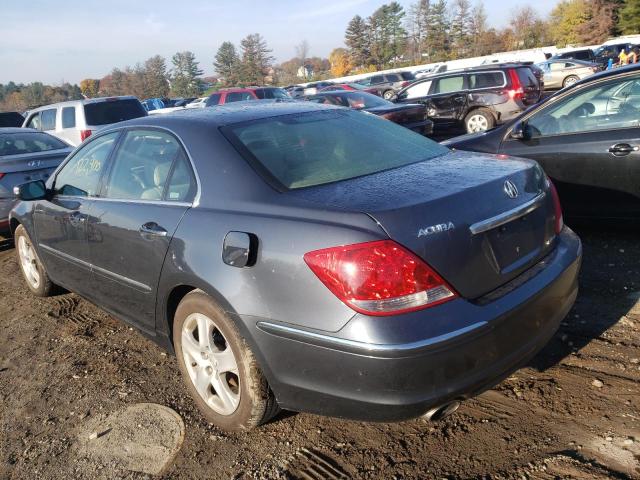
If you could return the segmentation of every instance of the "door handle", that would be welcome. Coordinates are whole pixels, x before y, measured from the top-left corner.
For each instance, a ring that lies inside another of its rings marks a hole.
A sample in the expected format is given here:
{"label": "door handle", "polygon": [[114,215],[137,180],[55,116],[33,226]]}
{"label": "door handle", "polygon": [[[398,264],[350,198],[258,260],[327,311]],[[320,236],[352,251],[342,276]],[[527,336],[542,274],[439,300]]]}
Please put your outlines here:
{"label": "door handle", "polygon": [[609,148],[607,151],[615,156],[625,156],[631,153],[639,150],[639,146],[623,143],[619,143],[621,144],[616,144]]}
{"label": "door handle", "polygon": [[166,237],[168,232],[165,229],[154,222],[147,222],[141,226],[139,230],[140,234],[144,236],[149,235],[160,237]]}

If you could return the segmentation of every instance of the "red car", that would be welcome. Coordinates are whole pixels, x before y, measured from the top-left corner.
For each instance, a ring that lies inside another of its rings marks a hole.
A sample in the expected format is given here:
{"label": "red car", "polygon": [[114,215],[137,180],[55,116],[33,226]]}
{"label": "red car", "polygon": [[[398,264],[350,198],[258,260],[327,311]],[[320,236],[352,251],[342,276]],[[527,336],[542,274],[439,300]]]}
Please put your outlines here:
{"label": "red car", "polygon": [[218,91],[210,95],[205,103],[206,107],[221,105],[232,102],[256,100],[273,99],[292,99],[284,89],[276,87],[247,87],[245,88],[230,88]]}
{"label": "red car", "polygon": [[355,83],[339,83],[341,84],[336,84],[324,87],[319,90],[319,92],[336,91],[354,91],[358,90],[369,91],[368,87]]}

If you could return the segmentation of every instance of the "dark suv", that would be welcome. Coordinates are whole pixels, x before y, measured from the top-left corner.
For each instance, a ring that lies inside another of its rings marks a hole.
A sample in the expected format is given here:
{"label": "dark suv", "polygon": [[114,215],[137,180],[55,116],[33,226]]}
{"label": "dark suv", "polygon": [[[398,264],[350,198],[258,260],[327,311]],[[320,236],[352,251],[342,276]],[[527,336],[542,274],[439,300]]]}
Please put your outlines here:
{"label": "dark suv", "polygon": [[465,131],[469,133],[488,130],[516,116],[531,105],[539,102],[544,87],[541,70],[531,64],[514,63],[510,64],[489,65],[439,74],[413,83],[400,91],[394,101],[400,103],[423,103],[427,105],[427,114],[434,122],[437,134],[446,131]]}
{"label": "dark suv", "polygon": [[597,62],[595,53],[590,47],[582,49],[567,51],[557,54],[551,57],[551,59],[571,59],[587,61],[592,62]]}
{"label": "dark suv", "polygon": [[381,74],[375,75],[363,80],[357,82],[360,84],[370,88],[366,89],[368,91],[389,100],[400,90],[406,87],[415,80],[414,74],[410,72],[399,72],[397,73]]}
{"label": "dark suv", "polygon": [[636,42],[627,42],[621,41],[620,43],[603,45],[595,50],[594,53],[595,57],[594,62],[600,64],[604,69],[607,65],[610,58],[615,64],[618,62],[620,52],[623,48],[628,54],[633,49],[639,46]]}

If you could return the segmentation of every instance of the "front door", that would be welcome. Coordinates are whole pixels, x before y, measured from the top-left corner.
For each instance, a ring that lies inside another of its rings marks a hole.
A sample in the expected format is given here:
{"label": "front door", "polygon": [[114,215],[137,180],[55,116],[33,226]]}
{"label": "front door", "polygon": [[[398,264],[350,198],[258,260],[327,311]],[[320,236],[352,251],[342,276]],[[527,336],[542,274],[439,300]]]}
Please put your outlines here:
{"label": "front door", "polygon": [[87,219],[99,186],[100,178],[118,136],[117,131],[96,138],[75,152],[53,179],[49,182],[53,193],[50,199],[39,201],[34,208],[34,226],[40,254],[43,262],[53,281],[81,294],[89,293],[90,274],[91,268],[87,243]]}
{"label": "front door", "polygon": [[465,75],[454,75],[452,76],[444,77],[433,80],[427,106],[428,110],[428,115],[434,122],[436,127],[440,127],[447,128],[457,124],[461,121],[464,113],[467,101],[467,92],[466,79]]}
{"label": "front door", "polygon": [[170,242],[181,219],[191,205],[196,193],[196,183],[187,155],[176,138],[165,131],[152,129],[133,129],[126,132],[110,164],[110,171],[88,221],[88,243],[93,272],[92,284],[96,301],[124,319],[149,332],[153,332],[155,319],[156,292],[161,271]]}
{"label": "front door", "polygon": [[501,146],[501,152],[537,160],[556,184],[566,216],[575,219],[591,217],[615,219],[640,218],[640,121],[640,74],[633,73],[617,80],[603,81],[571,92],[562,98],[525,118],[530,138],[526,140],[506,139]]}

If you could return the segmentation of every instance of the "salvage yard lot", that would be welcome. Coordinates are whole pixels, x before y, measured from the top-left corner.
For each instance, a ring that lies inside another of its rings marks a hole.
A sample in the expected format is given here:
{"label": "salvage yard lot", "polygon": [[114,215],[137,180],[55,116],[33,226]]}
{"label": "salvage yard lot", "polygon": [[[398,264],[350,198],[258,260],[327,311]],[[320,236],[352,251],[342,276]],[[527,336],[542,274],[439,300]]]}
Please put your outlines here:
{"label": "salvage yard lot", "polygon": [[117,461],[98,462],[82,454],[77,444],[92,432],[86,430],[92,419],[138,402],[155,402],[177,410],[186,423],[186,439],[165,478],[481,478],[489,475],[493,478],[640,478],[640,250],[635,232],[580,231],[585,246],[579,298],[552,341],[534,360],[491,391],[464,403],[457,413],[436,424],[419,419],[397,424],[356,423],[304,414],[281,414],[272,422],[247,434],[225,434],[205,422],[184,389],[174,358],[143,337],[72,293],[46,299],[34,298],[23,284],[13,248],[0,244],[0,478],[147,478],[142,474],[123,470]]}

